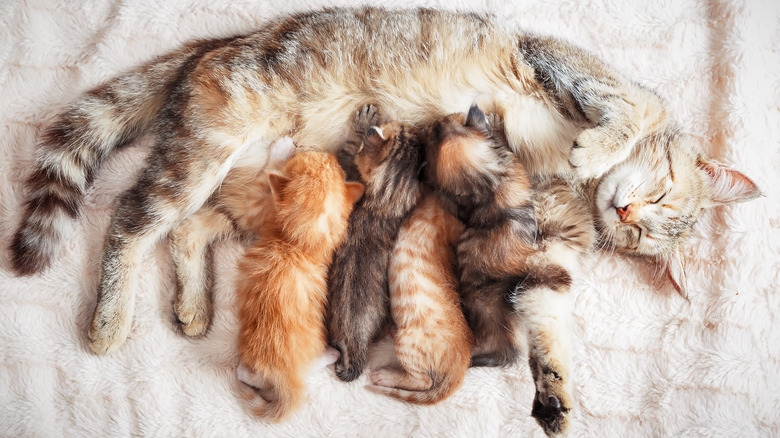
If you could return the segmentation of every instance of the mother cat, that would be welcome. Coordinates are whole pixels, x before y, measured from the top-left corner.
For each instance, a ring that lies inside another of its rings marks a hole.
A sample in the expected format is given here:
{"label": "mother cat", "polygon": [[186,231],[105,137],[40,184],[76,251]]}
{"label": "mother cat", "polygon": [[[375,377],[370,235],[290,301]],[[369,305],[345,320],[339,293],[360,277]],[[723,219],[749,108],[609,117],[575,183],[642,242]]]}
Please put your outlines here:
{"label": "mother cat", "polygon": [[[759,192],[747,178],[707,159],[690,139],[678,132],[657,95],[625,79],[591,55],[561,42],[507,30],[489,17],[427,10],[395,11],[365,8],[322,11],[279,18],[255,34],[235,38],[196,42],[91,91],[66,109],[43,134],[38,162],[30,178],[24,218],[12,242],[12,263],[18,274],[30,274],[45,269],[83,203],[83,197],[101,163],[112,152],[145,131],[154,131],[159,138],[135,187],[124,193],[111,222],[104,248],[97,306],[89,332],[91,349],[101,354],[117,350],[127,337],[134,308],[135,269],[138,257],[207,201],[231,168],[265,166],[268,144],[281,135],[291,135],[298,144],[315,145],[331,151],[343,144],[352,112],[366,103],[378,104],[392,120],[422,124],[477,103],[485,110],[502,115],[509,143],[533,175],[567,175],[594,188],[592,211],[614,245],[636,253],[658,257],[679,285],[683,282],[678,248],[705,206],[753,198]],[[638,167],[661,166],[662,175],[650,190],[630,172],[612,168],[631,156]]]}

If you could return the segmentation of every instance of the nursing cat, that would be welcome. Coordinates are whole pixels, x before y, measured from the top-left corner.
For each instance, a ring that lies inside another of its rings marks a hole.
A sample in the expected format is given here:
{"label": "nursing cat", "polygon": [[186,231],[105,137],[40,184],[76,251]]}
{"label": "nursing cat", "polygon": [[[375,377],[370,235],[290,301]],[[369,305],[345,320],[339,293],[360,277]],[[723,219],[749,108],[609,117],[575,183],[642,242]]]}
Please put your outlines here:
{"label": "nursing cat", "polygon": [[134,307],[138,258],[212,197],[230,169],[244,162],[262,168],[267,160],[267,144],[288,133],[297,143],[316,145],[333,152],[340,148],[350,127],[337,124],[366,103],[375,102],[392,121],[422,125],[476,103],[485,110],[502,116],[508,144],[535,177],[562,175],[583,187],[602,237],[610,245],[655,259],[679,288],[685,289],[681,249],[693,225],[709,206],[755,198],[760,192],[747,177],[709,159],[690,136],[682,134],[657,95],[625,78],[593,55],[561,41],[509,30],[490,16],[421,9],[397,11],[370,8],[332,9],[280,17],[257,32],[233,38],[195,42],[91,90],[63,111],[41,137],[38,160],[28,180],[25,213],[10,247],[13,269],[21,276],[44,270],[56,253],[72,221],[77,218],[95,174],[108,155],[145,132],[152,131],[159,137],[135,186],[121,196],[104,244],[96,310],[88,332],[91,350],[101,355],[119,349],[130,331]]}

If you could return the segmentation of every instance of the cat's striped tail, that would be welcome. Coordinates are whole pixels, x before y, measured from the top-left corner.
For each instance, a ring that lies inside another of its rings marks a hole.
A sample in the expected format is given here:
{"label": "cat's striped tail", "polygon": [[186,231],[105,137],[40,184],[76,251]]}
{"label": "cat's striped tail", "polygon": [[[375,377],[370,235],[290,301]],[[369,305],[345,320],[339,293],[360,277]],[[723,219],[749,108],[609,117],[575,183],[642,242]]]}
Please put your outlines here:
{"label": "cat's striped tail", "polygon": [[57,116],[56,121],[44,131],[40,140],[36,165],[27,182],[28,189],[22,221],[11,243],[12,268],[20,275],[28,275],[46,268],[71,224],[78,216],[83,203],[86,190],[91,186],[95,173],[108,155],[119,147],[131,141],[150,126],[161,110],[180,71],[186,62],[201,53],[208,44],[192,44],[170,55],[160,58],[140,69],[114,79],[100,87],[91,90]]}
{"label": "cat's striped tail", "polygon": [[428,405],[436,403],[449,397],[454,391],[460,387],[465,375],[465,367],[461,370],[457,370],[453,369],[449,372],[443,373],[431,372],[429,373],[432,383],[430,388],[423,390],[410,390],[401,388],[382,386],[373,384],[365,386],[369,390],[407,402],[415,404]]}

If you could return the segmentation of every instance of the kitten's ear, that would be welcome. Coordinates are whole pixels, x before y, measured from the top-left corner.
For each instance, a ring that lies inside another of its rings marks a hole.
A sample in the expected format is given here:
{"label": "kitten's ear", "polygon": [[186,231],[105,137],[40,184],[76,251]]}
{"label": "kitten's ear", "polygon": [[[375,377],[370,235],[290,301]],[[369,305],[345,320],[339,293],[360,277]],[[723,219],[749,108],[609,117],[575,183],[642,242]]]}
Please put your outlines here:
{"label": "kitten's ear", "polygon": [[698,167],[702,170],[707,182],[709,199],[712,206],[741,202],[753,199],[761,195],[761,193],[755,183],[743,174],[724,165],[707,160],[699,159],[698,163]]}
{"label": "kitten's ear", "polygon": [[279,201],[282,192],[290,180],[287,176],[274,172],[268,173],[269,186],[270,184],[272,194],[275,201]]}
{"label": "kitten's ear", "polygon": [[367,129],[363,144],[366,147],[370,150],[382,145],[387,141],[387,136],[383,131],[381,127],[376,126],[372,126]]}
{"label": "kitten's ear", "polygon": [[688,300],[687,283],[685,271],[685,261],[682,249],[682,247],[678,245],[672,252],[671,254],[667,255],[664,261],[664,269],[667,276],[675,288],[682,297]]}
{"label": "kitten's ear", "polygon": [[474,128],[481,131],[485,133],[489,132],[489,125],[487,117],[483,111],[476,105],[472,105],[469,110],[466,120],[465,126]]}
{"label": "kitten's ear", "polygon": [[346,196],[349,203],[353,204],[357,202],[362,196],[364,192],[364,188],[363,184],[356,182],[348,182],[345,184],[346,188]]}

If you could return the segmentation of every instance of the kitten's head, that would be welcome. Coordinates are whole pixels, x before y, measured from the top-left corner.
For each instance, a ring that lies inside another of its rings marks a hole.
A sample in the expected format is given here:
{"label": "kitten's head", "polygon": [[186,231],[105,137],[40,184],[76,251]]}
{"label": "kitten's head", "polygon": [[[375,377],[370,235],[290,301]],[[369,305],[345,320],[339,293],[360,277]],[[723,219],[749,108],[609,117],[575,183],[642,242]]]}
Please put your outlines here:
{"label": "kitten's head", "polygon": [[676,288],[685,296],[685,281],[682,247],[691,232],[692,227],[708,207],[753,199],[761,194],[755,184],[742,174],[717,163],[706,157],[692,138],[680,133],[675,128],[667,128],[641,140],[627,159],[610,170],[596,184],[593,207],[596,221],[605,242],[627,253],[655,257],[665,268]]}
{"label": "kitten's head", "polygon": [[[507,147],[502,128],[493,130],[487,116],[476,106],[472,106],[468,114],[457,113],[446,116],[433,123],[429,128],[427,137],[425,178],[460,207],[474,208],[475,203],[490,202],[502,179],[509,174],[513,156]],[[498,118],[493,118],[494,123],[498,122]]]}
{"label": "kitten's head", "polygon": [[355,157],[355,163],[366,186],[366,193],[378,206],[399,207],[401,203],[416,203],[416,197],[418,193],[417,178],[422,159],[423,132],[411,125],[395,122],[391,122],[376,126],[369,127]]}
{"label": "kitten's head", "polygon": [[306,151],[294,155],[285,165],[281,173],[268,173],[269,183],[272,191],[277,224],[282,235],[294,242],[312,247],[334,248],[341,240],[346,230],[348,219],[354,205],[363,193],[363,185],[355,182],[345,182],[345,174],[334,155],[316,151]]}

